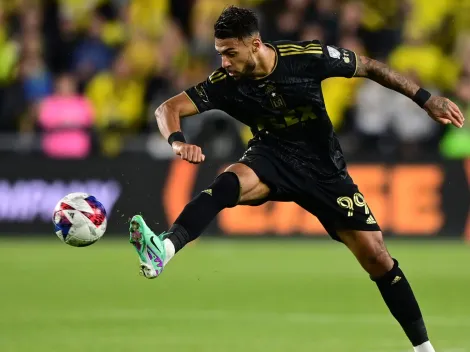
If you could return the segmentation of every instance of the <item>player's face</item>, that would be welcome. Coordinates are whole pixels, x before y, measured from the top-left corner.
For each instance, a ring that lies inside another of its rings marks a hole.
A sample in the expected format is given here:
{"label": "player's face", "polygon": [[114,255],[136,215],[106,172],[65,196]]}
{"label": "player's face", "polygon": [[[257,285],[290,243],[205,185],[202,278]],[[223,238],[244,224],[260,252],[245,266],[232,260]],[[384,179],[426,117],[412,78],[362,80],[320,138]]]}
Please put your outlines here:
{"label": "player's face", "polygon": [[251,75],[255,68],[256,64],[254,56],[258,45],[256,38],[254,41],[250,39],[240,40],[236,38],[230,38],[226,39],[215,39],[215,47],[222,59],[222,66],[229,74],[236,79],[249,76]]}

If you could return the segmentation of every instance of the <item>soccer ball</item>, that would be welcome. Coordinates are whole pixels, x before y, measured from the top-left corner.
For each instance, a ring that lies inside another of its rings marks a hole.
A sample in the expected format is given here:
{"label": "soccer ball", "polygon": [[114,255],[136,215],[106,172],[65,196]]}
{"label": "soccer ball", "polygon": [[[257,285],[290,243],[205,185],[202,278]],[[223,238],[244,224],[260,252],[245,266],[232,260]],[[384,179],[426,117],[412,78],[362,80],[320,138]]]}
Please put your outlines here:
{"label": "soccer ball", "polygon": [[57,204],[54,210],[52,219],[55,227],[55,233],[62,241],[69,245],[76,247],[83,247],[88,246],[96,242],[104,235],[107,225],[107,215],[104,207],[95,197],[85,193],[78,192],[69,194],[62,198]]}

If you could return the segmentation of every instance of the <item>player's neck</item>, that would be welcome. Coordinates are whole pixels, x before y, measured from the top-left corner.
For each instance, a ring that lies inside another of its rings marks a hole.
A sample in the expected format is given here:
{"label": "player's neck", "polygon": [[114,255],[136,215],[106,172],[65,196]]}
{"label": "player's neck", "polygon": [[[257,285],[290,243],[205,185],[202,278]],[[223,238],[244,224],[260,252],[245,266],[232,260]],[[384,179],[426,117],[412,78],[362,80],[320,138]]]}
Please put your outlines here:
{"label": "player's neck", "polygon": [[265,77],[269,75],[273,72],[276,67],[277,63],[277,54],[275,50],[270,45],[263,44],[260,50],[259,56],[259,60],[253,73],[253,79],[260,79]]}

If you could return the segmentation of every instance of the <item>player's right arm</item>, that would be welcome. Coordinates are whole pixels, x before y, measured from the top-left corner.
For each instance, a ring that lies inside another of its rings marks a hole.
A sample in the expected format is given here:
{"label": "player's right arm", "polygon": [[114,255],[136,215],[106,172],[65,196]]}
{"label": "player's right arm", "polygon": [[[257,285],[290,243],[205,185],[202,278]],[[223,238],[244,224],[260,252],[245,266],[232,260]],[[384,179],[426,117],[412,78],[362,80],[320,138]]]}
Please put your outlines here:
{"label": "player's right arm", "polygon": [[[155,115],[159,129],[163,137],[168,140],[171,135],[178,132],[182,134],[180,124],[180,119],[184,117],[191,116],[199,113],[198,109],[187,95],[186,93],[181,93],[166,101],[155,110]],[[199,163],[204,161],[205,157],[200,147],[181,141],[172,141],[171,146],[176,155],[180,156],[182,159],[192,163]]]}
{"label": "player's right arm", "polygon": [[224,70],[220,69],[213,72],[206,81],[200,83],[175,96],[164,103],[155,111],[155,115],[160,131],[165,139],[170,142],[174,152],[184,160],[194,163],[199,163],[204,161],[205,157],[200,147],[185,142],[180,125],[180,118],[189,116],[213,109],[219,109],[223,110],[223,101],[222,97],[223,85],[226,78],[226,74]]}
{"label": "player's right arm", "polygon": [[173,132],[181,131],[180,126],[180,118],[197,114],[199,112],[194,104],[185,93],[181,93],[166,101],[158,107],[155,113],[156,120],[161,133],[167,141],[169,137]]}

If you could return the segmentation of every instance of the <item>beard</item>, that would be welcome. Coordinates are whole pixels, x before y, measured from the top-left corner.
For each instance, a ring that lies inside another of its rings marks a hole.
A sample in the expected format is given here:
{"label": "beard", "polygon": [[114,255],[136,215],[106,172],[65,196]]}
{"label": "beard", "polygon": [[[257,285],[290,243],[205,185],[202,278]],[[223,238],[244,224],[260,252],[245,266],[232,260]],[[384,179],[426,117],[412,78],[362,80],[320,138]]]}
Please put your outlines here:
{"label": "beard", "polygon": [[256,67],[256,63],[252,56],[250,54],[250,56],[245,63],[244,68],[241,74],[241,76],[246,77],[251,77]]}

